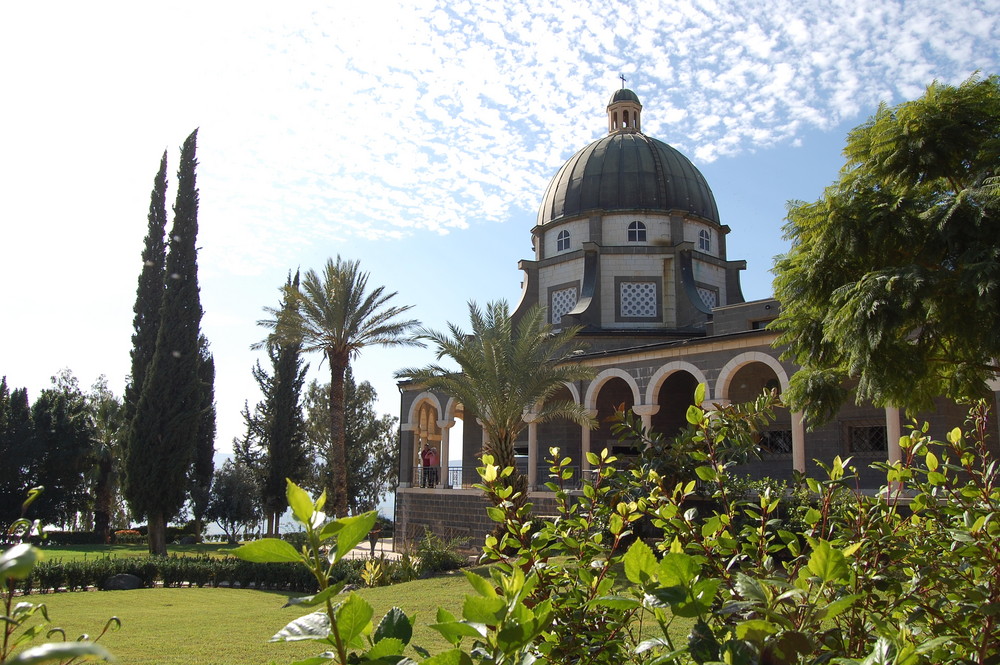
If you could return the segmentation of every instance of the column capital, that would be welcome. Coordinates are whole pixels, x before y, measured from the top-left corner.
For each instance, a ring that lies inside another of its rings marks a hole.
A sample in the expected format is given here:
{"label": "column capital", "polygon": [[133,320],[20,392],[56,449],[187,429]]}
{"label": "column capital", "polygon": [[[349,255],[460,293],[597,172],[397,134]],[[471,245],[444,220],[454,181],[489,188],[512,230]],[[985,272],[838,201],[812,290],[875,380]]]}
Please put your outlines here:
{"label": "column capital", "polygon": [[456,421],[453,419],[448,420],[437,420],[436,423],[437,426],[442,429],[449,429],[454,426]]}
{"label": "column capital", "polygon": [[651,416],[657,414],[660,408],[660,404],[646,404],[642,405],[634,405],[631,410],[638,416]]}

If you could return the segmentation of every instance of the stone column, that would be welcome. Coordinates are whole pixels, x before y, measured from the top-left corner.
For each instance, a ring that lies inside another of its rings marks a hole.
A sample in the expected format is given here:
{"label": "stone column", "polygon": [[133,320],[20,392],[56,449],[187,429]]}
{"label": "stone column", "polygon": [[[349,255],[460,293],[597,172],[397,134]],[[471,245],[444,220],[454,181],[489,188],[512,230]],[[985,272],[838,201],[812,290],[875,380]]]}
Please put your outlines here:
{"label": "stone column", "polygon": [[455,419],[450,420],[438,420],[436,424],[441,430],[441,439],[439,453],[439,477],[437,486],[444,488],[450,488],[449,468],[450,450],[450,430],[455,424]]}
{"label": "stone column", "polygon": [[660,410],[660,405],[656,404],[651,404],[647,405],[635,405],[632,407],[632,411],[641,418],[642,426],[647,433],[647,435],[651,433],[652,427],[651,418]]}
{"label": "stone column", "polygon": [[[591,440],[591,429],[587,426],[582,426],[581,447],[581,458],[580,462],[581,476],[581,481],[584,474],[590,471],[590,465],[586,455],[590,452]],[[588,415],[592,418],[597,418],[598,412],[595,408],[587,411]]]}
{"label": "stone column", "polygon": [[528,424],[528,465],[527,474],[528,490],[533,491],[537,489],[538,483],[537,473],[538,459],[537,413],[532,412],[527,412],[522,416],[524,421]]}
{"label": "stone column", "polygon": [[797,471],[805,473],[806,469],[805,440],[805,429],[803,415],[801,411],[791,413],[792,452],[793,468]]}
{"label": "stone column", "polygon": [[900,409],[897,407],[885,407],[886,430],[888,461],[891,464],[901,461],[902,457],[902,451],[899,444],[901,436],[901,426]]}
{"label": "stone column", "polygon": [[414,445],[417,438],[413,434],[416,429],[415,425],[411,423],[407,423],[400,426],[400,449],[399,488],[406,488],[414,486],[412,482],[414,475],[414,459],[415,451],[419,451],[419,447]]}

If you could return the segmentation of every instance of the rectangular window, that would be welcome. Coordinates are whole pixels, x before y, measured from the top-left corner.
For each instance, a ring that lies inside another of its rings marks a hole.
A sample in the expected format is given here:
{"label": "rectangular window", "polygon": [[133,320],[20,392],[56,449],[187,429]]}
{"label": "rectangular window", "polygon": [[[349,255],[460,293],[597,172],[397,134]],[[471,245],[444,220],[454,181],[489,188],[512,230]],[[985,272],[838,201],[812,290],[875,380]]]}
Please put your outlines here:
{"label": "rectangular window", "polygon": [[791,455],[793,450],[792,435],[791,430],[776,430],[762,432],[759,445],[763,452],[768,455]]}
{"label": "rectangular window", "polygon": [[886,426],[860,425],[848,425],[847,430],[847,445],[849,453],[869,454],[874,453],[888,453]]}

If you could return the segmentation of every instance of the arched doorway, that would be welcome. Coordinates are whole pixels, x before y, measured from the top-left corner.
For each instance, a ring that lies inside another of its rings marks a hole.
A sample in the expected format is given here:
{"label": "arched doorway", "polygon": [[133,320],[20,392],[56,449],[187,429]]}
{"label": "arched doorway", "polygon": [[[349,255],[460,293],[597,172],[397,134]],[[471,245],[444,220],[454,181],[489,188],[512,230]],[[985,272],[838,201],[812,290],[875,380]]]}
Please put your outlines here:
{"label": "arched doorway", "polygon": [[[774,410],[775,420],[767,424],[762,431],[758,442],[759,458],[752,458],[745,464],[744,471],[754,478],[767,477],[786,479],[791,477],[793,466],[793,449],[791,415],[787,409],[782,407]],[[740,366],[731,376],[725,385],[725,397],[732,403],[746,403],[756,400],[766,391],[774,390],[780,397],[782,387],[781,382],[774,368],[763,362],[753,361]]]}
{"label": "arched doorway", "polygon": [[[571,465],[574,471],[574,479],[578,481],[582,467],[581,454],[582,431],[580,425],[565,419],[556,419],[537,424],[537,442],[538,446],[537,465],[537,476],[539,487],[549,481],[550,454],[549,449],[555,447],[559,448],[560,458],[570,457],[572,461]],[[555,394],[548,399],[546,403],[559,402],[577,402],[569,388],[564,386]]]}
{"label": "arched doorway", "polygon": [[689,372],[684,370],[677,370],[668,375],[661,385],[657,393],[656,403],[659,407],[658,411],[651,417],[651,426],[653,431],[660,434],[669,439],[677,436],[687,425],[686,415],[688,407],[693,404],[694,394],[699,382],[697,378]]}
{"label": "arched doorway", "polygon": [[630,411],[635,403],[634,394],[630,385],[623,378],[616,376],[605,381],[601,386],[595,401],[597,413],[598,428],[592,431],[590,448],[591,452],[600,453],[605,447],[617,456],[631,456],[638,453],[632,441],[619,441],[612,430],[613,421],[616,412],[621,410]]}

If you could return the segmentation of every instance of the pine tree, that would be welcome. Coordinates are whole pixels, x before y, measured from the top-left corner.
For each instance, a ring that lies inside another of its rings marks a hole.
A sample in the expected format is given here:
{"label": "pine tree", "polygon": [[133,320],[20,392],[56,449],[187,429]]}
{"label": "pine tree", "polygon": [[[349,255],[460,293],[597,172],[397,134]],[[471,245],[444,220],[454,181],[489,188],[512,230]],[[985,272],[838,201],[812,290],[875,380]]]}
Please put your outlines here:
{"label": "pine tree", "polygon": [[130,504],[134,514],[148,517],[150,554],[166,555],[165,529],[167,521],[178,513],[187,497],[189,470],[194,460],[202,405],[202,392],[198,374],[200,322],[202,317],[197,276],[198,191],[196,185],[196,149],[197,129],[184,142],[178,174],[178,188],[165,271],[166,278],[154,355],[143,382],[131,428],[126,470]]}

